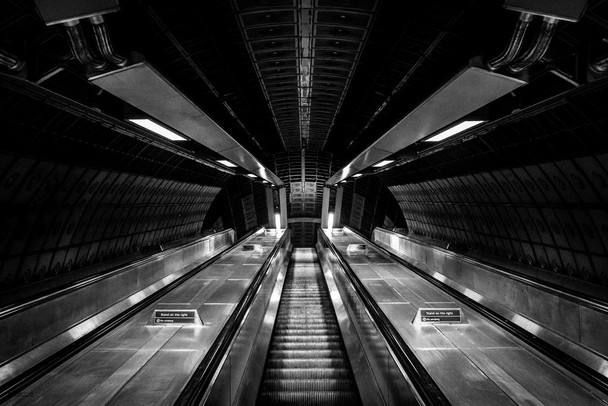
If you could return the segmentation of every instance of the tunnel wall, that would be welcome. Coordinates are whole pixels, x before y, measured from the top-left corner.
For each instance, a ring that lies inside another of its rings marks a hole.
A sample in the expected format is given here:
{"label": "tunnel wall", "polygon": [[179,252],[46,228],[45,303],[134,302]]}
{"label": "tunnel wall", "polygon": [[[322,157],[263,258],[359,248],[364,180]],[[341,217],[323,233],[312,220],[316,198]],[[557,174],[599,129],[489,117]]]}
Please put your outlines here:
{"label": "tunnel wall", "polygon": [[406,227],[406,223],[398,203],[393,195],[382,181],[375,176],[366,176],[347,183],[344,189],[340,224],[348,226],[362,233],[367,237],[371,236],[372,230],[376,227],[380,227],[391,229],[395,227],[400,228]]}
{"label": "tunnel wall", "polygon": [[0,249],[2,256],[0,267],[0,284],[3,291],[63,273],[73,272],[80,268],[131,253],[146,245],[156,245],[198,233],[210,204],[220,189],[203,185],[135,174],[36,159],[7,153],[0,153],[0,202],[3,214],[0,229]]}
{"label": "tunnel wall", "polygon": [[203,229],[224,229],[233,228],[236,232],[238,238],[259,226],[263,226],[269,223],[266,199],[265,187],[259,183],[250,181],[248,178],[241,176],[235,176],[226,182],[209,209],[209,212],[203,224]]}
{"label": "tunnel wall", "polygon": [[562,273],[578,278],[608,285],[608,216],[604,204],[608,199],[608,155],[599,155],[518,167],[393,186],[389,188],[399,203],[409,228],[413,233],[465,246],[470,250],[491,253],[554,272]]}

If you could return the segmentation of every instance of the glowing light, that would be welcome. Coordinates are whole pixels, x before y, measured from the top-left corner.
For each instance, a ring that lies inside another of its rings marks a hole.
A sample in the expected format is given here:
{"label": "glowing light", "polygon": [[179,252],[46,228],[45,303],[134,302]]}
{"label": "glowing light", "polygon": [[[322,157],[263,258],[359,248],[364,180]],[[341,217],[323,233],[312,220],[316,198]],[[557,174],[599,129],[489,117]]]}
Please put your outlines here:
{"label": "glowing light", "polygon": [[332,212],[330,212],[328,216],[328,229],[331,234],[331,232],[333,227],[334,217],[334,213]]}
{"label": "glowing light", "polygon": [[217,160],[217,162],[228,167],[233,168],[237,167],[237,165],[227,160]]}
{"label": "glowing light", "polygon": [[436,142],[444,140],[466,130],[482,123],[486,122],[486,120],[466,120],[441,132],[432,137],[425,140],[425,142]]}
{"label": "glowing light", "polygon": [[393,160],[384,160],[374,165],[373,166],[373,167],[380,168],[385,166],[395,161]]}
{"label": "glowing light", "polygon": [[275,227],[277,232],[279,232],[281,228],[280,219],[280,213],[275,213]]}
{"label": "glowing light", "polygon": [[257,176],[253,174],[247,174],[248,177],[252,178],[256,178]]}
{"label": "glowing light", "polygon": [[137,125],[155,133],[168,139],[174,141],[184,141],[187,139],[164,127],[156,123],[149,119],[129,119],[129,121]]}
{"label": "glowing light", "polygon": [[362,176],[362,174],[360,173],[353,175],[353,178],[357,178]]}

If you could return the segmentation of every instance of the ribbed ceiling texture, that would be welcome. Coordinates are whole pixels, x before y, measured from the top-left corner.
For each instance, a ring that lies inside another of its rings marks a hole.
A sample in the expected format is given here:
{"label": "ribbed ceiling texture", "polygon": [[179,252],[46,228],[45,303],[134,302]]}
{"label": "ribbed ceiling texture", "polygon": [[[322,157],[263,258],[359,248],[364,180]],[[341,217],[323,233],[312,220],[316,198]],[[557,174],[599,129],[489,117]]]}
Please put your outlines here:
{"label": "ribbed ceiling texture", "polygon": [[[391,166],[363,169],[363,176],[331,188],[330,207],[342,202],[340,222],[368,235],[375,226],[396,227],[465,250],[472,255],[483,254],[602,284],[608,284],[608,145],[607,138],[608,4],[603,0],[588,0],[578,21],[552,21],[536,15],[528,24],[520,22],[520,13],[504,6],[515,0],[450,0],[423,2],[376,0],[233,0],[223,1],[97,0],[77,5],[111,4],[115,7],[101,19],[46,25],[45,0],[7,0],[0,2],[0,200],[0,290],[61,278],[78,278],[94,267],[135,257],[145,247],[174,244],[215,228],[234,227],[239,235],[268,222],[266,183],[246,178],[243,168],[229,169],[217,163],[220,153],[192,139],[173,143],[125,121],[143,113],[89,81],[91,77],[145,61],[283,181],[287,194],[287,210],[296,245],[310,246],[321,219],[323,188],[329,177],[349,163],[465,67],[473,66],[527,83],[473,113],[487,122],[440,143],[416,142],[393,154]],[[519,50],[504,64],[495,62],[521,27],[528,25]],[[78,7],[71,1],[56,0],[50,9],[60,17]],[[100,30],[105,31],[106,47],[95,44]],[[279,192],[273,188],[271,207],[279,206]]]}

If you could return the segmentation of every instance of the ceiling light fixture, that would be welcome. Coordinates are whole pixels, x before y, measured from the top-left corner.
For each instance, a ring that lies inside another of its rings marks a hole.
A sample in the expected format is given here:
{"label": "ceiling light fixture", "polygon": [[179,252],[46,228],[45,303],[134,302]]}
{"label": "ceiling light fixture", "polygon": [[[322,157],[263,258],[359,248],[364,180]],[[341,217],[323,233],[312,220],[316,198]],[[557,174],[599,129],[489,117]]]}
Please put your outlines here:
{"label": "ceiling light fixture", "polygon": [[444,140],[468,129],[483,123],[487,120],[465,120],[456,125],[453,126],[439,133],[423,141],[427,142],[436,142]]}
{"label": "ceiling light fixture", "polygon": [[225,160],[219,159],[221,160],[217,160],[217,162],[223,165],[228,167],[233,168],[237,167],[237,165],[227,160]]}
{"label": "ceiling light fixture", "polygon": [[155,133],[170,140],[175,141],[185,141],[185,138],[166,128],[149,119],[129,119],[129,121],[137,125]]}
{"label": "ceiling light fixture", "polygon": [[247,174],[248,177],[252,178],[256,178],[257,176],[253,174]]}
{"label": "ceiling light fixture", "polygon": [[373,165],[373,167],[378,168],[384,167],[385,166],[389,164],[394,162],[394,160],[384,160],[380,162]]}
{"label": "ceiling light fixture", "polygon": [[356,178],[363,176],[361,175],[363,174],[359,173],[354,175],[351,177]]}

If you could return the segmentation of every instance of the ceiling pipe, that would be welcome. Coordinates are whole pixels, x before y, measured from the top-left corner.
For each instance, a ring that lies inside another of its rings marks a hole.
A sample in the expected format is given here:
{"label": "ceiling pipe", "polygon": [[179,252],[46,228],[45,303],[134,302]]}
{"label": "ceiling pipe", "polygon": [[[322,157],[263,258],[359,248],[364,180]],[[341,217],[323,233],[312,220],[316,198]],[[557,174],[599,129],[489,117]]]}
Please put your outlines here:
{"label": "ceiling pipe", "polygon": [[16,56],[10,53],[0,49],[0,65],[5,66],[8,70],[13,71],[19,71],[25,66],[25,62]]}
{"label": "ceiling pipe", "polygon": [[528,27],[534,16],[531,13],[521,12],[516,27],[511,38],[511,40],[508,46],[503,52],[503,53],[489,61],[487,64],[488,70],[495,71],[512,62],[513,60],[519,52],[525,36]]}
{"label": "ceiling pipe", "polygon": [[608,56],[606,56],[602,58],[597,60],[593,63],[590,66],[591,70],[596,73],[600,73],[599,74],[608,72]]}
{"label": "ceiling pipe", "polygon": [[91,51],[85,36],[82,26],[78,20],[72,20],[64,23],[67,31],[70,47],[73,56],[81,63],[86,66],[90,66],[94,69],[101,70],[107,67],[107,62],[97,58]]}
{"label": "ceiling pipe", "polygon": [[537,37],[536,41],[534,43],[523,56],[518,59],[509,66],[509,70],[514,73],[518,73],[526,69],[541,59],[548,49],[551,41],[556,30],[558,19],[551,17],[544,17],[540,32]]}
{"label": "ceiling pipe", "polygon": [[97,47],[102,56],[109,62],[115,65],[122,67],[126,66],[127,62],[127,58],[121,56],[115,53],[109,35],[106,23],[101,15],[97,15],[89,18],[89,22],[92,24]]}

